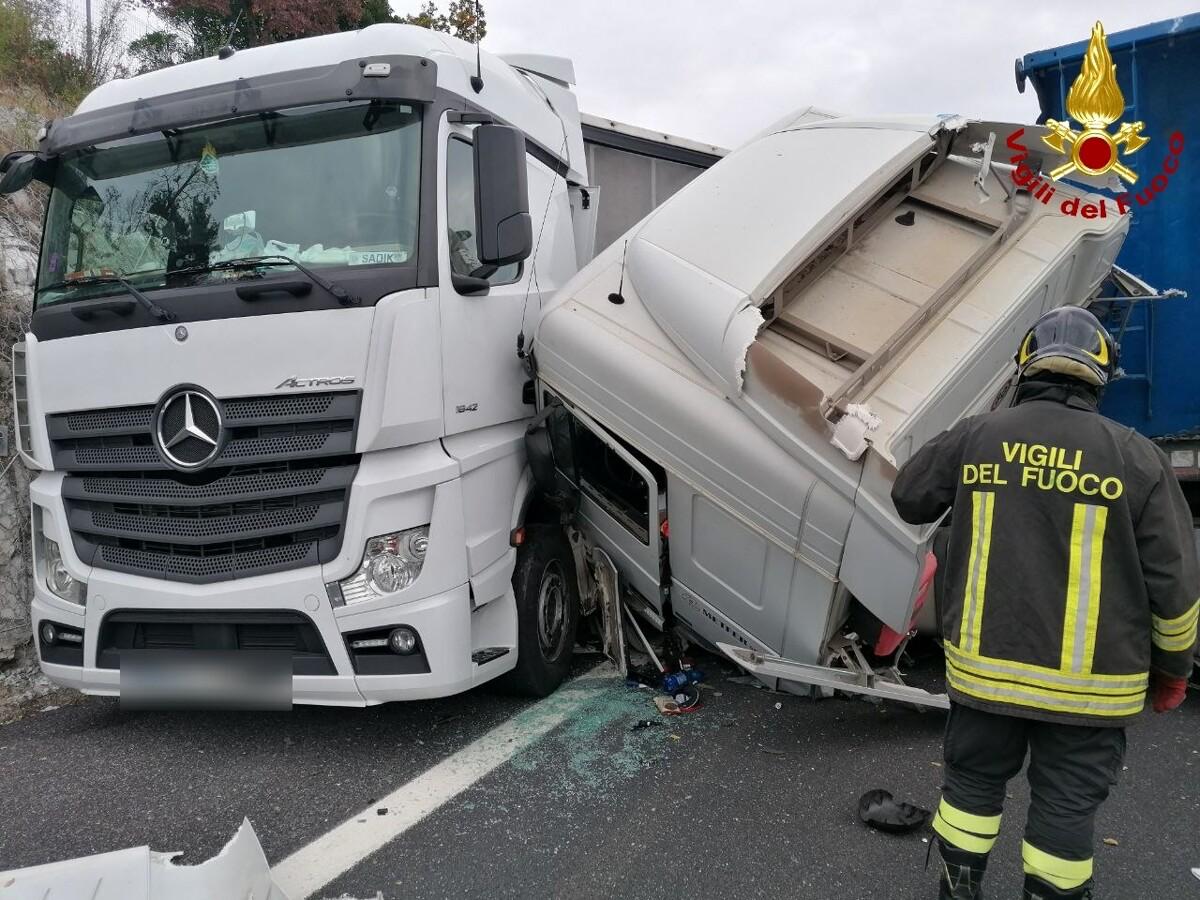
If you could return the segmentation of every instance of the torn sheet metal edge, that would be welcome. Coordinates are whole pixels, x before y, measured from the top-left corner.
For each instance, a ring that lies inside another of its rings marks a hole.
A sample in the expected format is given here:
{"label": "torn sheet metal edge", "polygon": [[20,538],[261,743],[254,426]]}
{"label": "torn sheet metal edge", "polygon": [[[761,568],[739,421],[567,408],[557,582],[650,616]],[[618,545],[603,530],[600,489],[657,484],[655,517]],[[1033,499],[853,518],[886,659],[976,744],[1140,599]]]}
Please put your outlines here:
{"label": "torn sheet metal edge", "polygon": [[7,900],[41,900],[58,897],[86,897],[90,900],[208,900],[219,897],[223,900],[289,900],[273,879],[266,857],[249,820],[244,819],[236,834],[215,857],[194,866],[178,865],[173,861],[181,853],[153,851],[145,846],[61,861],[0,873],[0,891]]}
{"label": "torn sheet metal edge", "polygon": [[685,317],[665,316],[651,304],[644,304],[647,311],[675,345],[730,398],[741,395],[748,351],[765,323],[761,311],[751,301],[750,297],[729,284],[644,238],[634,237],[626,245],[626,264],[630,280],[640,296],[685,296],[693,303]]}
{"label": "torn sheet metal edge", "polygon": [[600,547],[592,547],[590,552],[596,571],[596,580],[600,590],[601,627],[603,635],[603,654],[614,663],[618,672],[623,676],[628,670],[628,662],[624,636],[624,626],[620,593],[619,572],[610,556]]}
{"label": "torn sheet metal edge", "polygon": [[739,666],[762,680],[775,679],[869,696],[873,696],[941,709],[949,709],[949,698],[944,694],[937,694],[905,684],[897,684],[879,677],[864,677],[861,673],[821,666],[800,663],[719,642],[717,647]]}

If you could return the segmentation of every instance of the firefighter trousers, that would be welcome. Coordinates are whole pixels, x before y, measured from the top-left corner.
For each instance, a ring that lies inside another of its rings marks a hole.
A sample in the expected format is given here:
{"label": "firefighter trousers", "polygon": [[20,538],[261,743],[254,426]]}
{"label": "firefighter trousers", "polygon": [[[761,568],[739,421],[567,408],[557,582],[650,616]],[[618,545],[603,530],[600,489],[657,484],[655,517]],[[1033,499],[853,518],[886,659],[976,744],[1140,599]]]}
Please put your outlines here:
{"label": "firefighter trousers", "polygon": [[1007,782],[1020,771],[1028,751],[1029,761],[1028,778],[1031,796],[1022,849],[1025,872],[1067,891],[1089,882],[1093,867],[1093,837],[1095,817],[1121,770],[1126,744],[1124,728],[1058,724],[986,712],[952,702],[944,740],[945,780],[941,802],[934,820],[934,829],[943,841],[963,851],[987,857],[999,832]]}

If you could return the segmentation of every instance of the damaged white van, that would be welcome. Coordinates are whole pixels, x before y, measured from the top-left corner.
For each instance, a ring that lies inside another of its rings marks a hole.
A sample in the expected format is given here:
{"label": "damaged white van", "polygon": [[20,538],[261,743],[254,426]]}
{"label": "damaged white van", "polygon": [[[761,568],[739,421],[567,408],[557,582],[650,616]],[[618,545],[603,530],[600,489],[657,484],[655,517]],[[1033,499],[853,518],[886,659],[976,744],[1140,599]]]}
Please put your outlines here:
{"label": "damaged white van", "polygon": [[[911,628],[925,559],[936,529],[911,527],[898,519],[888,495],[897,469],[922,443],[958,419],[1005,402],[1014,342],[1042,312],[1057,305],[1090,303],[1101,292],[1145,288],[1112,265],[1129,227],[1128,217],[1087,218],[1062,212],[1060,201],[1087,193],[1058,183],[1053,204],[1013,182],[1012,167],[992,162],[992,149],[1017,127],[945,117],[858,119],[806,112],[767,131],[693,181],[572,278],[543,313],[532,347],[541,412],[527,438],[531,466],[546,495],[564,509],[584,608],[626,608],[658,627],[675,627],[726,652],[759,677],[804,691],[817,684],[943,706],[944,699],[877,675],[860,651],[863,621],[904,634]],[[1026,129],[1030,167],[1038,168],[1039,129]]]}

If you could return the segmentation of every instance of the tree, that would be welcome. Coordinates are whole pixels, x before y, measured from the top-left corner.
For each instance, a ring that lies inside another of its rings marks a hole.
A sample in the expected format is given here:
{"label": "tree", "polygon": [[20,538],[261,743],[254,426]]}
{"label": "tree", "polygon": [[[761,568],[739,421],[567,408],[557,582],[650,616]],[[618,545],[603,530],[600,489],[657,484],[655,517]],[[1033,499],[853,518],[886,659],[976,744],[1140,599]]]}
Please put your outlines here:
{"label": "tree", "polygon": [[[403,22],[447,33],[475,43],[486,35],[486,20],[478,0],[450,0],[447,14],[442,14],[435,0],[425,0],[416,13],[400,16],[393,15],[388,0],[138,0],[168,27],[146,34],[129,44],[129,53],[140,73],[212,55],[224,44],[245,48],[301,37],[355,29],[383,22]],[[113,4],[124,0],[107,0]]]}
{"label": "tree", "polygon": [[402,17],[399,21],[451,34],[464,40],[474,43],[480,41],[486,34],[486,20],[483,13],[482,4],[474,0],[450,0],[447,15],[442,15],[435,0],[426,0],[417,13]]}
{"label": "tree", "polygon": [[380,12],[380,3],[367,0],[141,0],[142,4],[167,25],[166,29],[148,33],[131,44],[130,51],[142,71],[212,55],[226,42],[242,49],[285,40],[358,28],[368,4],[376,15]]}
{"label": "tree", "polygon": [[193,46],[182,35],[160,30],[148,33],[130,43],[129,52],[138,72],[147,72],[156,70],[195,58],[192,53]]}
{"label": "tree", "polygon": [[430,1],[423,4],[417,13],[405,16],[400,19],[401,23],[415,25],[433,30],[445,32],[449,32],[447,18],[439,13],[436,2]]}
{"label": "tree", "polygon": [[89,44],[87,30],[75,4],[62,3],[57,0],[0,0],[0,79],[7,83],[35,83],[51,96],[73,101],[96,85],[125,74],[123,62],[125,51],[124,33],[129,0],[96,0],[94,7],[96,12]]}
{"label": "tree", "polygon": [[475,0],[450,0],[447,18],[449,27],[445,29],[457,37],[472,43],[476,43],[482,40],[486,34],[486,21],[481,4]]}
{"label": "tree", "polygon": [[388,0],[365,0],[360,21],[361,27],[366,27],[374,24],[399,22],[400,20],[391,10]]}

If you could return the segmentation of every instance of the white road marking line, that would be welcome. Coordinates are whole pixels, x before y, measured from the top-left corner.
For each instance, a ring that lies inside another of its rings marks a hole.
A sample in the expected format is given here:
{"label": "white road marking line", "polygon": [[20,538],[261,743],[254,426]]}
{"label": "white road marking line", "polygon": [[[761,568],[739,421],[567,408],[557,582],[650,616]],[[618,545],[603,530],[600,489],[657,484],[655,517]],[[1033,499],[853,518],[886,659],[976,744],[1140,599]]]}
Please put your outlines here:
{"label": "white road marking line", "polygon": [[[598,693],[600,677],[613,675],[611,667],[602,664],[564,685],[557,692],[516,715],[305,846],[274,866],[271,875],[290,900],[304,900],[400,835],[557,727]],[[377,808],[387,808],[387,814],[378,815]]]}

